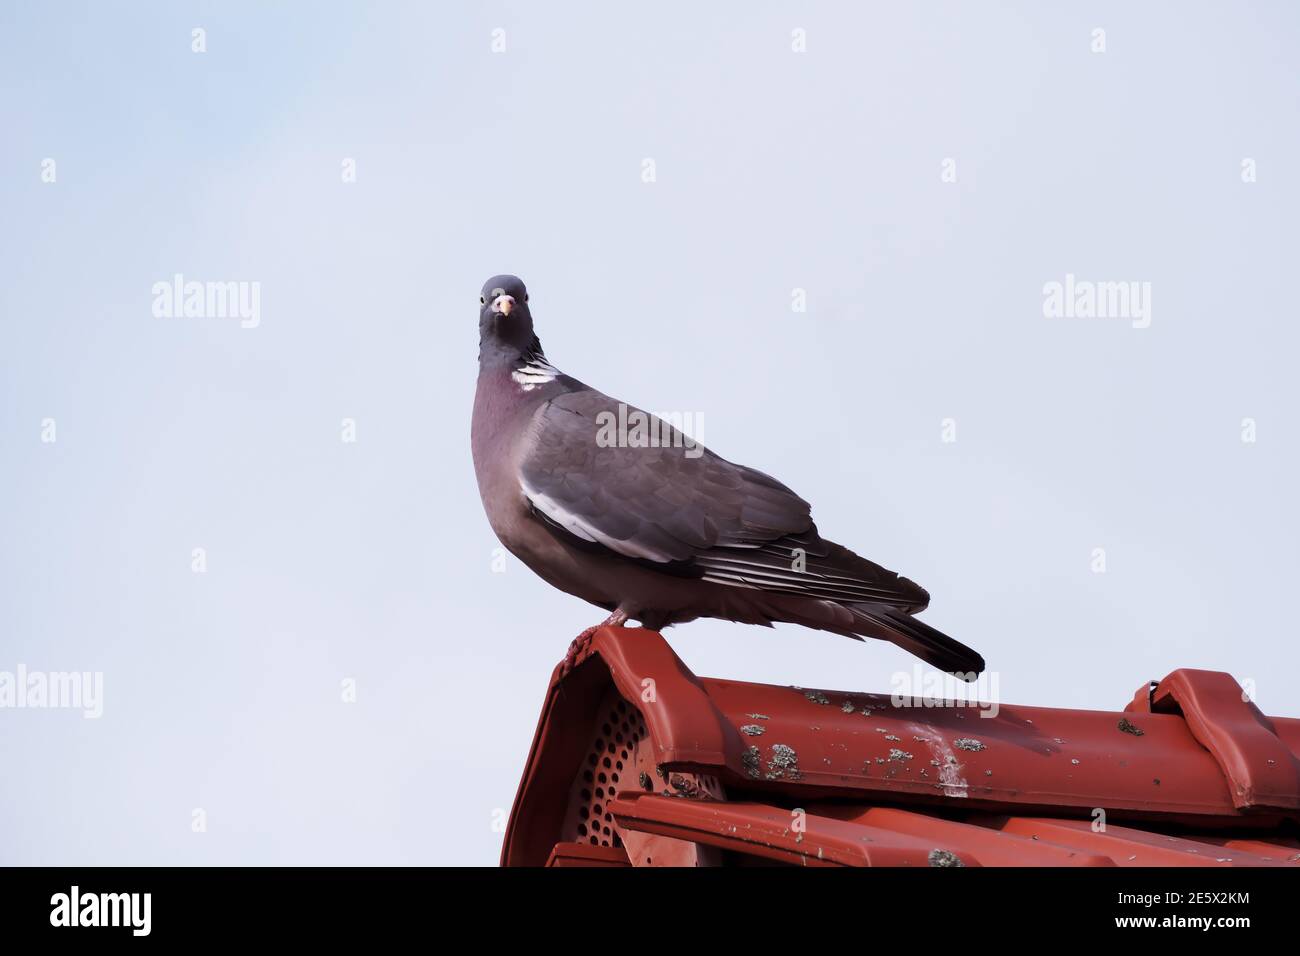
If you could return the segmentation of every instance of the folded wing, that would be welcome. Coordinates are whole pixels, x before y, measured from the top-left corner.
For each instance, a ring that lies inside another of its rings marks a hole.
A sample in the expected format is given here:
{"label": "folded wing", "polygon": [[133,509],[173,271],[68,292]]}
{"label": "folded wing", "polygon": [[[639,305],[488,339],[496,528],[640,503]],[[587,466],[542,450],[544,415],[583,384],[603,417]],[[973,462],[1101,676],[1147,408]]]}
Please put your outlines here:
{"label": "folded wing", "polygon": [[[928,594],[913,582],[820,537],[811,518],[809,504],[784,485],[762,472],[729,462],[690,441],[665,422],[653,418],[648,433],[657,437],[659,447],[628,447],[610,426],[620,421],[619,403],[594,390],[584,388],[562,394],[540,407],[532,420],[520,466],[521,489],[535,510],[556,533],[675,574],[687,574],[725,585],[791,594],[848,604],[880,602],[912,613],[928,604]],[[629,421],[637,409],[626,408],[620,420]]]}

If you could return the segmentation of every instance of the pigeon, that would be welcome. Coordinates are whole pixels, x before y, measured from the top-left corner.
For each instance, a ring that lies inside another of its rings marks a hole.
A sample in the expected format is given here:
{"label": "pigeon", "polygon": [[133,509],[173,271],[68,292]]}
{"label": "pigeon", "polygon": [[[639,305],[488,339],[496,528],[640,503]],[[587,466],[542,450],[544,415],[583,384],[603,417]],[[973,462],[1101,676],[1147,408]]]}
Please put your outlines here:
{"label": "pigeon", "polygon": [[[599,626],[625,626],[630,619],[653,631],[705,617],[769,626],[776,622],[794,623],[852,638],[888,640],[945,672],[973,682],[986,664],[976,652],[914,617],[929,604],[929,593],[914,582],[820,536],[809,503],[773,477],[710,452],[666,422],[593,389],[551,365],[535,332],[527,289],[518,277],[498,274],[484,283],[479,300],[479,367],[471,430],[471,445],[478,486],[489,523],[504,546],[550,585],[611,612],[605,621],[579,634],[561,663],[561,674],[569,671]],[[658,442],[620,432],[613,422],[649,422]]]}

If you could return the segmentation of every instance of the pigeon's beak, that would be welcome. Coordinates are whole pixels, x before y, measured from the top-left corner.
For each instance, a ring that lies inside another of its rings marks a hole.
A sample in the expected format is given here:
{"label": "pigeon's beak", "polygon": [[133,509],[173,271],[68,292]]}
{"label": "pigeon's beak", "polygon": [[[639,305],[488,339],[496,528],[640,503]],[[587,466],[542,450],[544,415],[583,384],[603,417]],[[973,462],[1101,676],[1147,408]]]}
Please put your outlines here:
{"label": "pigeon's beak", "polygon": [[511,295],[501,295],[495,299],[492,305],[492,311],[508,316],[516,304],[516,300]]}

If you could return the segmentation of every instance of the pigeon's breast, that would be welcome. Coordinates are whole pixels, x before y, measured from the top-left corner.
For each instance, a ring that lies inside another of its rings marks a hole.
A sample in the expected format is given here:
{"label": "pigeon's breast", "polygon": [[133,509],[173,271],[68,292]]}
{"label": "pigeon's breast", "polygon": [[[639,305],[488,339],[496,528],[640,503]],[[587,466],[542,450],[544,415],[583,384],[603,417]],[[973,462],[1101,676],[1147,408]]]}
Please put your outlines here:
{"label": "pigeon's breast", "polygon": [[526,392],[512,378],[510,368],[482,369],[477,384],[471,430],[471,447],[478,486],[488,519],[497,535],[509,546],[506,539],[514,522],[526,514],[526,504],[518,479],[518,464],[522,439],[529,421],[542,399],[537,390]]}

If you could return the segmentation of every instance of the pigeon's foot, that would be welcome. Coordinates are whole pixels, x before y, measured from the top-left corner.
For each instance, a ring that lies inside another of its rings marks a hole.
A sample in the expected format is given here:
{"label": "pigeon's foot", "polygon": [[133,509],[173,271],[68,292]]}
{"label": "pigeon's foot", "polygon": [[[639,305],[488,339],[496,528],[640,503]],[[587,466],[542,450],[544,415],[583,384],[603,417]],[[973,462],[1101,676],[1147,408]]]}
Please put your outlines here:
{"label": "pigeon's foot", "polygon": [[566,676],[573,669],[580,654],[588,648],[592,637],[598,628],[606,626],[624,626],[630,616],[620,609],[616,609],[600,624],[587,628],[572,641],[560,665],[560,677]]}

